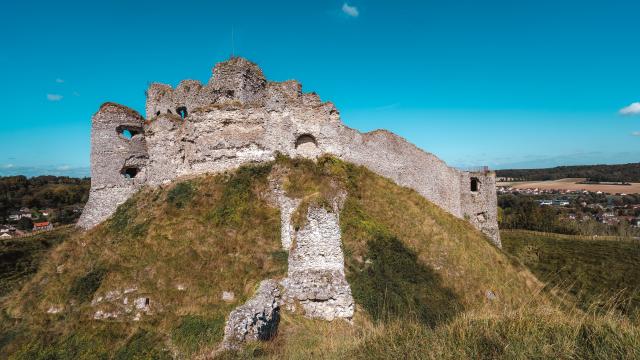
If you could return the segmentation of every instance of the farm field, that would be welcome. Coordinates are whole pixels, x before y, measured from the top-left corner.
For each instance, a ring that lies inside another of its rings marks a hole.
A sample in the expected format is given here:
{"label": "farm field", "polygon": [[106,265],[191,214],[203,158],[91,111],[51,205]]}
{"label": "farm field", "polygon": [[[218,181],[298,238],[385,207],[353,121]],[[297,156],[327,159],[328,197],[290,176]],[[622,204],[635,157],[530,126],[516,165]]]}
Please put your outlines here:
{"label": "farm field", "polygon": [[517,189],[532,189],[536,188],[542,190],[564,190],[579,191],[584,190],[592,192],[596,192],[600,191],[604,193],[612,194],[621,193],[629,194],[636,193],[640,193],[640,183],[632,183],[629,185],[617,185],[595,184],[578,184],[586,179],[584,178],[565,178],[563,179],[548,181],[535,181],[513,182],[498,182],[496,186],[510,186]]}

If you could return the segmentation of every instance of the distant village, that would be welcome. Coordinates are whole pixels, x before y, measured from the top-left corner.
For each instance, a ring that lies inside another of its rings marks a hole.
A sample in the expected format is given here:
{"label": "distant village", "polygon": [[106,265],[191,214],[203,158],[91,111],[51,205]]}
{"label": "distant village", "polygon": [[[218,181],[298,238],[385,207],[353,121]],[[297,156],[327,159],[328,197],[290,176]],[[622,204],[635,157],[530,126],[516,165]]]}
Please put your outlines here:
{"label": "distant village", "polygon": [[[52,209],[32,209],[25,207],[18,210],[10,212],[6,218],[0,220],[0,239],[5,239],[32,235],[36,233],[54,230],[54,224],[52,220],[56,212],[62,210]],[[70,210],[78,216],[82,211],[82,207],[75,207]]]}
{"label": "distant village", "polygon": [[528,197],[534,200],[540,206],[549,206],[558,209],[563,219],[578,222],[585,222],[593,220],[606,225],[616,226],[623,223],[635,228],[640,228],[640,194],[628,194],[624,193],[608,194],[601,191],[593,192],[581,190],[540,189],[536,188],[518,189],[508,186],[498,186],[497,191],[499,196],[508,194]]}

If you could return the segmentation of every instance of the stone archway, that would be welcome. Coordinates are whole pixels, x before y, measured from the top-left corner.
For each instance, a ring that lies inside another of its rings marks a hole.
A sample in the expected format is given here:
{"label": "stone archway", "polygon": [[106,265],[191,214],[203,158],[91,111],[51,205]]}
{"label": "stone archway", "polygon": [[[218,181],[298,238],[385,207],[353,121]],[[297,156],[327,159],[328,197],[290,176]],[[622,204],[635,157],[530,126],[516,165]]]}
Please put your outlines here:
{"label": "stone archway", "polygon": [[318,146],[315,137],[310,134],[303,134],[298,136],[295,143],[295,147],[298,154],[307,157],[312,157],[317,155],[318,150]]}

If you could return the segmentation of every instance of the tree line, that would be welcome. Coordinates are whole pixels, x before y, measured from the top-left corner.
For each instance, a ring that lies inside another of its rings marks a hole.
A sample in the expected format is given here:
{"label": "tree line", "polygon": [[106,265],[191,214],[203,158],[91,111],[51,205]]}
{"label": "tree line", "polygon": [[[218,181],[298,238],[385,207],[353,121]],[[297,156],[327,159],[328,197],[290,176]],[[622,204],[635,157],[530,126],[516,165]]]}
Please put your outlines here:
{"label": "tree line", "polygon": [[630,164],[608,165],[561,166],[552,168],[536,169],[514,169],[496,170],[496,177],[504,177],[517,179],[525,181],[537,181],[556,180],[564,178],[586,178],[591,181],[604,182],[640,182],[640,163],[628,163]]}
{"label": "tree line", "polygon": [[[635,237],[640,236],[640,230],[623,221],[615,225],[609,225],[599,222],[592,218],[582,221],[570,220],[563,218],[561,209],[553,206],[542,206],[532,198],[525,196],[518,196],[511,194],[498,196],[498,221],[500,229],[520,229],[565,234],[570,235]],[[582,213],[582,209],[572,209],[578,214]]]}
{"label": "tree line", "polygon": [[69,218],[78,217],[74,215],[73,207],[83,207],[88,198],[90,183],[90,178],[76,178],[52,176],[41,176],[29,178],[22,176],[11,176],[9,177],[0,177],[0,220],[8,217],[11,213],[19,210],[20,208],[27,207],[31,209],[55,209],[58,217]]}

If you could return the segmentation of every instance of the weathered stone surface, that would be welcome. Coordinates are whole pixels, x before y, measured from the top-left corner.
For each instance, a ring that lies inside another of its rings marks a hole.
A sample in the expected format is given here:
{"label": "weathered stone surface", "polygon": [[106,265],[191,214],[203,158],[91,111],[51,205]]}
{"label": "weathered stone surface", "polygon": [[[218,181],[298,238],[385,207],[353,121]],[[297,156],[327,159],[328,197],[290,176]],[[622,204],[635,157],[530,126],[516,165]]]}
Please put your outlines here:
{"label": "weathered stone surface", "polygon": [[63,311],[64,307],[63,306],[59,306],[53,305],[54,306],[50,306],[47,311],[48,314],[57,314]]}
{"label": "weathered stone surface", "polygon": [[264,280],[260,284],[258,289],[253,297],[244,304],[238,307],[230,313],[225,326],[224,335],[222,346],[225,349],[236,349],[244,342],[252,340],[266,340],[275,335],[279,321],[279,312],[280,292],[278,284],[275,280]]}
{"label": "weathered stone surface", "polygon": [[477,181],[478,191],[466,191],[461,193],[461,211],[471,224],[485,233],[497,247],[502,247],[497,224],[497,198],[495,192],[495,176],[487,176],[482,173],[471,173],[462,173],[460,177],[461,181],[461,187],[465,186],[469,186],[473,178]]}
{"label": "weathered stone surface", "polygon": [[149,307],[150,299],[146,297],[138,297],[140,298],[136,298],[134,302],[135,307],[137,310],[148,311]]}
{"label": "weathered stone surface", "polygon": [[[92,122],[91,149],[91,186],[90,197],[78,222],[78,226],[87,229],[98,224],[110,216],[119,205],[123,203],[139,189],[145,182],[145,171],[144,167],[147,157],[147,150],[142,127],[144,120],[137,112],[124,106],[106,102],[93,117]],[[126,178],[124,173],[128,167],[139,170],[134,178]],[[124,129],[136,134],[129,139],[123,135]]]}
{"label": "weathered stone surface", "polygon": [[331,212],[321,207],[309,207],[307,217],[307,224],[295,234],[295,243],[289,252],[287,278],[281,282],[284,288],[284,300],[289,310],[296,311],[296,304],[300,305],[305,315],[310,317],[331,320],[338,318],[350,319],[353,315],[354,309],[354,303],[350,287],[345,277],[344,270],[344,256],[342,251],[340,227],[337,213]]}
{"label": "weathered stone surface", "polygon": [[221,297],[222,300],[226,302],[231,302],[235,300],[235,296],[234,292],[230,291],[223,291]]}
{"label": "weathered stone surface", "polygon": [[[91,306],[95,308],[93,319],[96,320],[126,321],[131,320],[137,321],[141,319],[142,315],[152,315],[156,312],[152,310],[150,298],[146,296],[133,298],[129,298],[130,294],[137,291],[137,287],[129,287],[122,290],[116,289],[107,291],[101,294],[95,294],[91,302]],[[154,304],[155,310],[161,309],[158,304]],[[136,313],[133,317],[134,310]]]}
{"label": "weathered stone surface", "polygon": [[275,169],[273,173],[278,174],[269,179],[270,185],[270,193],[269,195],[272,203],[280,209],[281,223],[281,241],[283,249],[288,251],[291,248],[292,240],[296,234],[291,221],[291,217],[301,203],[301,199],[296,199],[287,197],[282,187],[282,179],[279,175],[280,169]]}
{"label": "weathered stone surface", "polygon": [[[156,185],[166,183],[180,176],[231,170],[243,164],[273,160],[277,151],[292,157],[300,156],[311,158],[327,153],[361,165],[404,186],[411,188],[455,216],[469,219],[472,224],[490,237],[500,247],[496,208],[495,175],[490,172],[469,173],[451,168],[435,156],[416,147],[397,135],[381,130],[363,134],[344,125],[335,106],[329,102],[322,102],[315,93],[304,93],[297,81],[268,82],[258,67],[245,59],[234,58],[216,65],[213,76],[205,86],[194,80],[185,80],[174,89],[167,85],[153,84],[149,87],[146,108],[148,122],[128,108],[113,104],[104,105],[94,117],[92,133],[92,188],[90,198],[78,226],[89,228],[107,218],[123,200],[130,196],[143,184]],[[116,129],[141,126],[142,132],[131,140],[123,139]],[[133,166],[140,170],[134,179],[124,179],[122,170]],[[470,189],[471,178],[476,178],[481,185],[477,192]]]}

